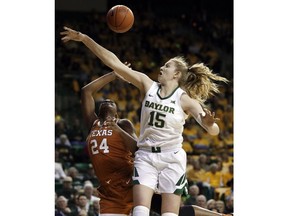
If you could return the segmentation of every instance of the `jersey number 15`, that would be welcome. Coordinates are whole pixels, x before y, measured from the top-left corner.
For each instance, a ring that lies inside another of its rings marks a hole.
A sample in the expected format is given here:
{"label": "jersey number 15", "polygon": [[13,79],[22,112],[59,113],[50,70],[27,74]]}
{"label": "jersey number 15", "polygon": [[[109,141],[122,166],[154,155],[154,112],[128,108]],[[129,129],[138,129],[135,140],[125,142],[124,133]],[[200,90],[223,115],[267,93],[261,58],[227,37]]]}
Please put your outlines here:
{"label": "jersey number 15", "polygon": [[160,128],[163,128],[164,127],[164,123],[165,123],[164,119],[166,116],[165,114],[159,113],[155,111],[151,111],[153,112],[150,112],[150,117],[148,125],[153,126]]}

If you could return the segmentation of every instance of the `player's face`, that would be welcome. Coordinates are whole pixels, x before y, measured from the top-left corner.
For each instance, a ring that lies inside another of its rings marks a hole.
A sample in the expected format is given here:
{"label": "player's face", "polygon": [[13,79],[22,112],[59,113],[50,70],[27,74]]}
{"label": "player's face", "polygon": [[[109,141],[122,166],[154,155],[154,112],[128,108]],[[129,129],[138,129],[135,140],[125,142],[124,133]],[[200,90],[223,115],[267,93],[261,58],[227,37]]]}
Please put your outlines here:
{"label": "player's face", "polygon": [[169,60],[169,61],[165,63],[161,68],[160,66],[160,73],[158,75],[158,80],[160,83],[164,83],[168,81],[173,79],[174,75],[175,75],[176,69],[175,63],[171,60]]}
{"label": "player's face", "polygon": [[106,100],[102,101],[100,107],[99,106],[100,112],[103,108],[104,110],[107,109],[114,110],[115,112],[117,111],[117,107],[114,101],[113,101],[109,99],[104,99]]}

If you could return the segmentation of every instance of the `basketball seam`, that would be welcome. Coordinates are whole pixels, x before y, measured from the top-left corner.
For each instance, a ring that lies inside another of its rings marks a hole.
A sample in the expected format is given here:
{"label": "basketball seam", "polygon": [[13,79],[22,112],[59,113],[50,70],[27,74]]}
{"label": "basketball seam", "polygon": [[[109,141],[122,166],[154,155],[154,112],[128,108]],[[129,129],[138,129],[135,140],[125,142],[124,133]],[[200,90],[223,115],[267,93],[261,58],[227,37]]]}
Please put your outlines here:
{"label": "basketball seam", "polygon": [[116,17],[117,19],[118,6],[115,10],[114,20],[114,24],[116,28],[117,31],[117,26]]}
{"label": "basketball seam", "polygon": [[[124,8],[126,9],[126,12],[124,17],[122,21],[119,25],[120,26],[116,26],[116,29],[119,30],[118,27],[120,27],[125,20],[128,12],[130,10],[128,8]],[[125,30],[127,28],[126,26]],[[117,8],[118,10],[118,7]],[[129,24],[129,26],[130,26],[130,25]]]}
{"label": "basketball seam", "polygon": [[[127,15],[128,9],[126,8],[125,7],[126,11],[126,12],[124,17],[122,21],[119,25],[119,28],[125,20]],[[117,27],[118,29],[118,26]]]}

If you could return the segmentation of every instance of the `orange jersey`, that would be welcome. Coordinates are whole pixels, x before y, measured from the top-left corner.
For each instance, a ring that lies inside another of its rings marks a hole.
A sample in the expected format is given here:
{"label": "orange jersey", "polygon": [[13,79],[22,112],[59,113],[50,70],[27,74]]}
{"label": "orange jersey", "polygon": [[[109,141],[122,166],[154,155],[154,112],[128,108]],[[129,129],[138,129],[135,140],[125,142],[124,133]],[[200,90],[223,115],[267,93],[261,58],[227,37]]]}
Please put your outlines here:
{"label": "orange jersey", "polygon": [[100,184],[98,188],[100,200],[100,213],[130,214],[133,204],[132,186],[133,160],[131,152],[126,150],[124,142],[119,133],[104,126],[100,127],[98,119],[94,122],[86,141],[91,162],[95,171],[95,173],[99,180]]}

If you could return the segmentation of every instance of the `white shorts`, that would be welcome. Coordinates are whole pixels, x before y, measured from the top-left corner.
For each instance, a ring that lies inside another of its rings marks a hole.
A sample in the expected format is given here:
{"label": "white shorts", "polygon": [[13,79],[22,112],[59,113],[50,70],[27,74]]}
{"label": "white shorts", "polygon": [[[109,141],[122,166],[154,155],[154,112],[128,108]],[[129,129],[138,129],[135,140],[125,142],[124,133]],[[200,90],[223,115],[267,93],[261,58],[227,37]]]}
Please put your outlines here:
{"label": "white shorts", "polygon": [[167,151],[163,151],[156,153],[152,153],[152,151],[145,150],[139,149],[135,154],[134,166],[133,179],[133,184],[139,184],[147,186],[153,189],[157,193],[172,193],[182,195],[185,189],[187,191],[186,168],[187,156],[185,151],[181,148]]}

